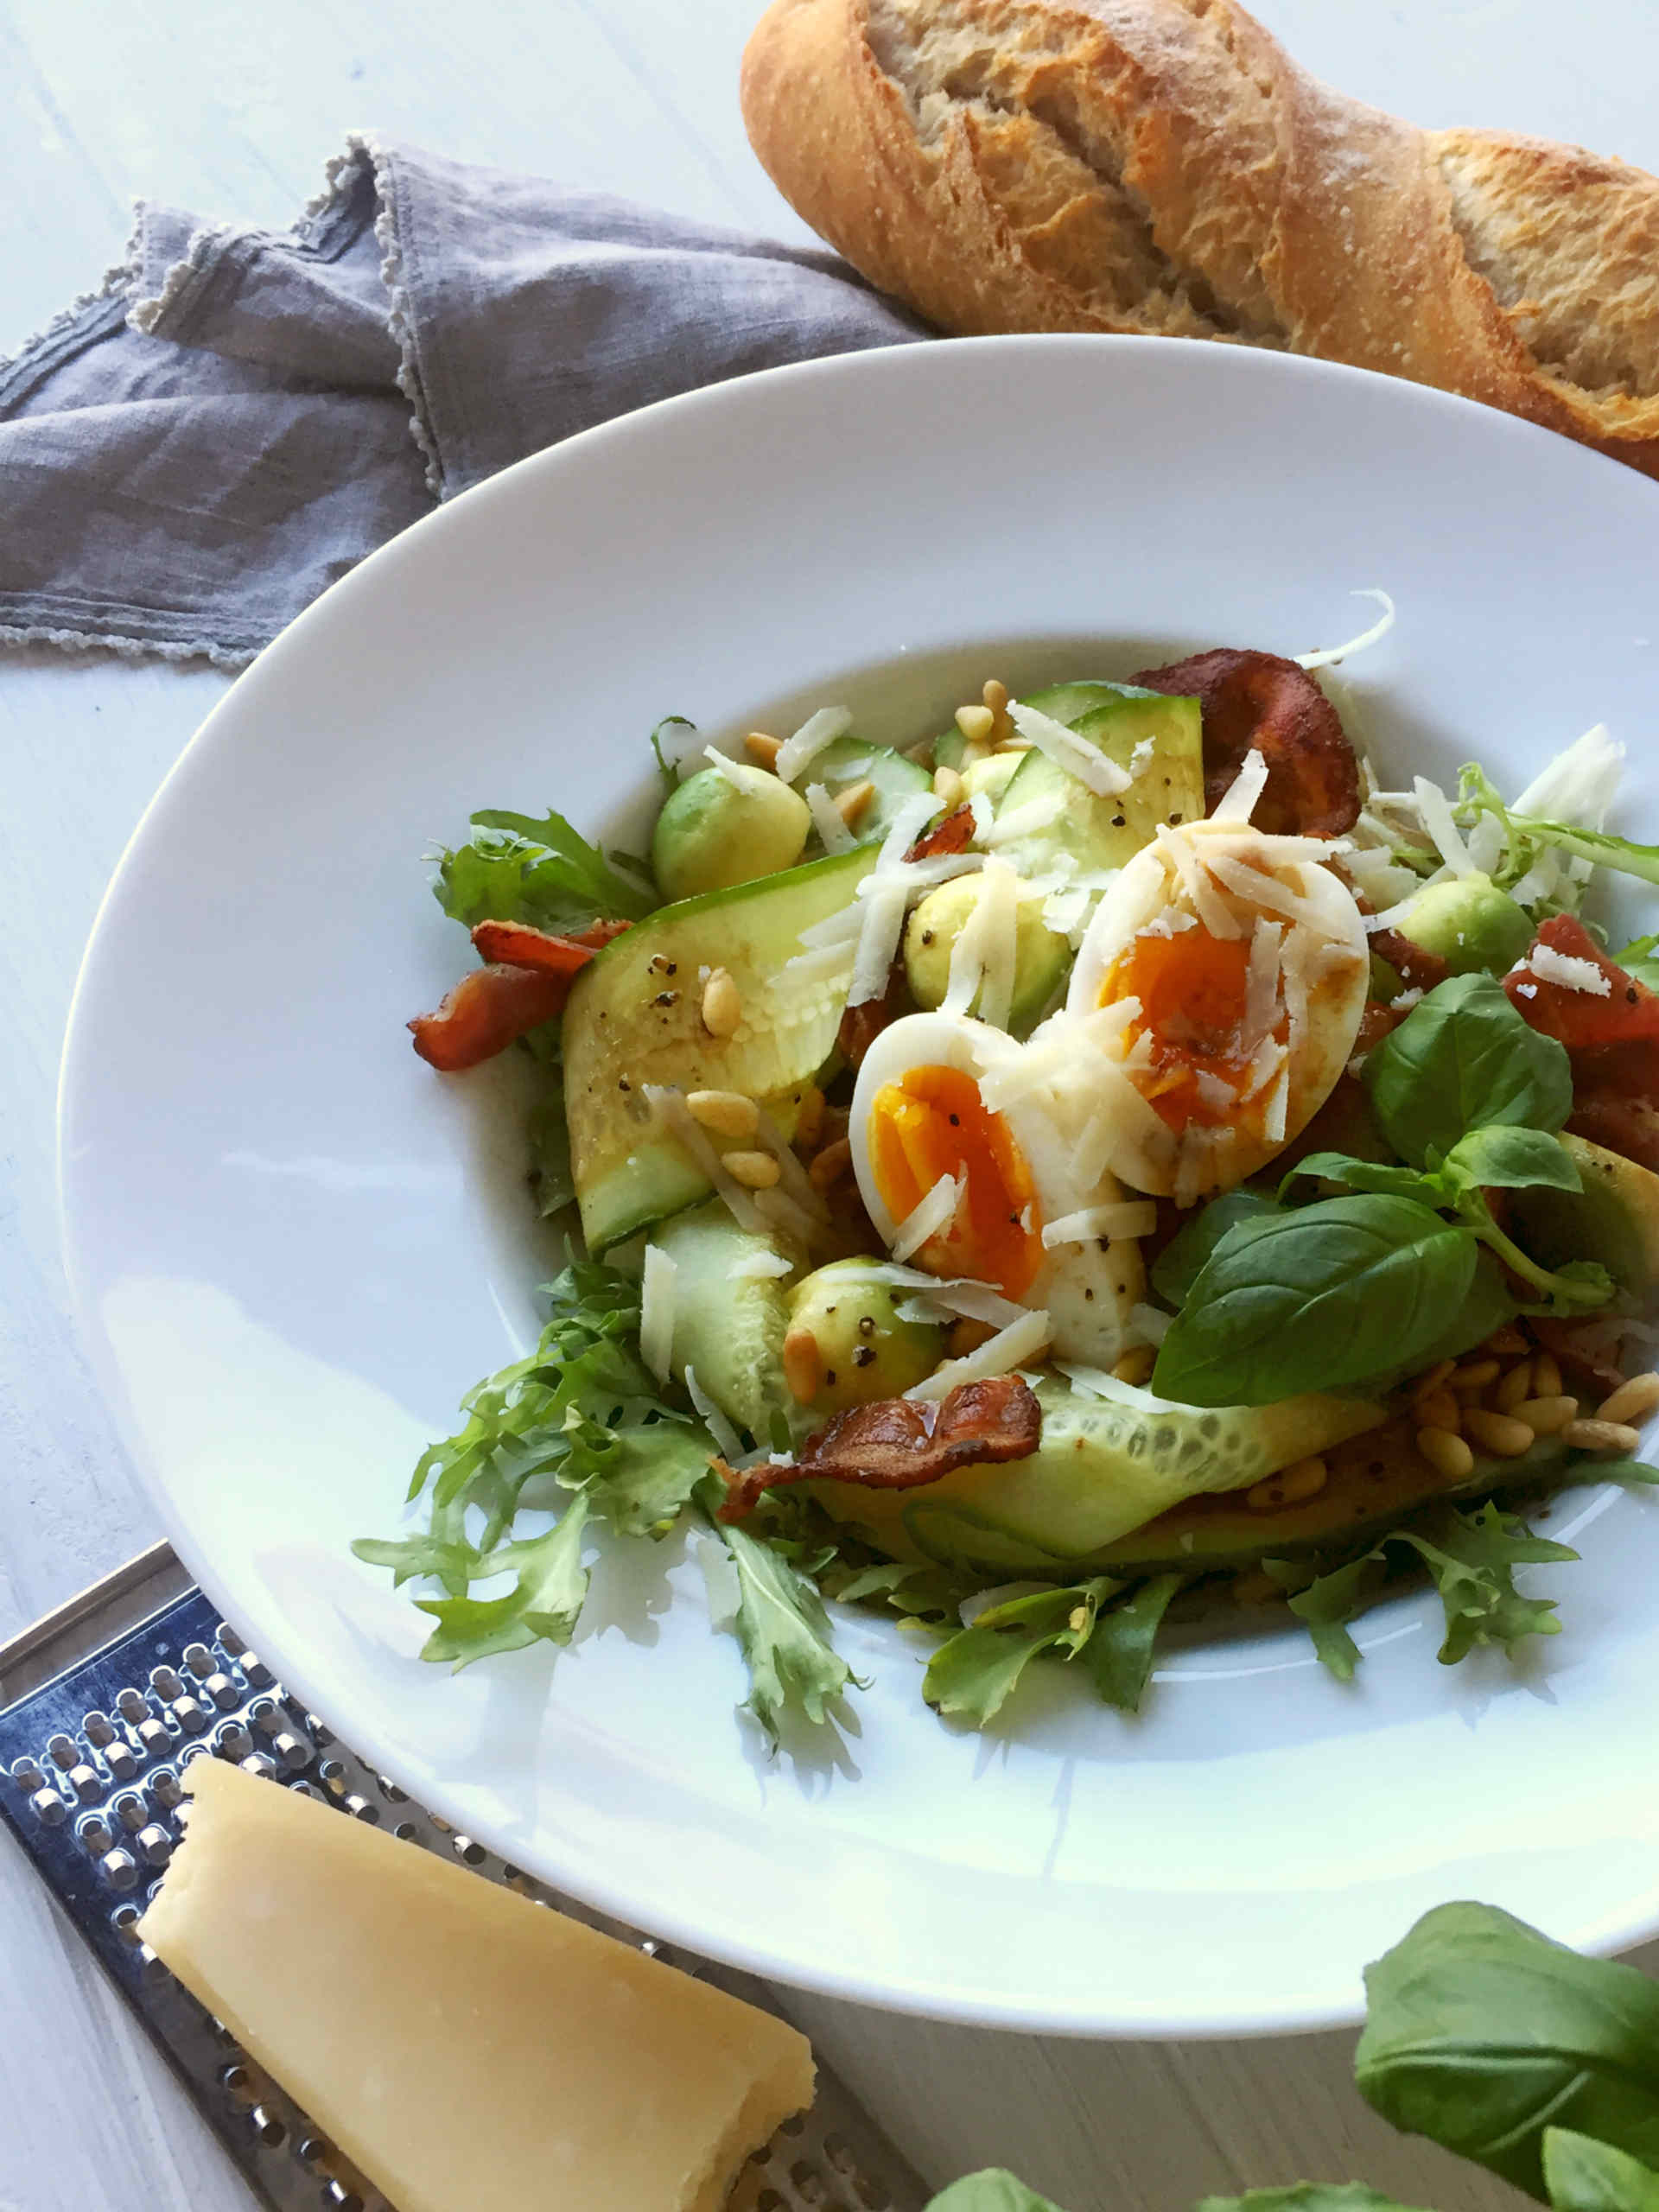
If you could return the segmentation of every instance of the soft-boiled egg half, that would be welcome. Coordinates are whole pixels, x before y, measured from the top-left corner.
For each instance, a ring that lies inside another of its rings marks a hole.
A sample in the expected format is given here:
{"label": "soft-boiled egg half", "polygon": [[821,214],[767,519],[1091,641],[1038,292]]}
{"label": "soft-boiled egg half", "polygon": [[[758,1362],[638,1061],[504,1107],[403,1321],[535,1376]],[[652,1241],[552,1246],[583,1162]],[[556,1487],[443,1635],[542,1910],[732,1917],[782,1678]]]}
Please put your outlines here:
{"label": "soft-boiled egg half", "polygon": [[940,1277],[965,1277],[993,1285],[1015,1304],[1049,1313],[1051,1349],[1060,1356],[1109,1368],[1128,1343],[1131,1309],[1145,1291],[1138,1237],[1153,1228],[1151,1205],[1127,1201],[1106,1165],[1106,1132],[1004,1033],[969,1016],[937,1012],[900,1018],[874,1038],[859,1070],[848,1133],[864,1207],[889,1250]]}
{"label": "soft-boiled egg half", "polygon": [[1239,819],[1165,829],[1126,866],[1097,908],[1075,962],[1065,1017],[1095,1033],[1104,1063],[1127,1078],[1144,1105],[1120,1116],[1109,1164],[1134,1188],[1189,1204],[1256,1173],[1300,1133],[1332,1090],[1352,1054],[1369,989],[1369,950],[1363,920],[1352,893],[1326,863],[1334,851],[1328,840],[1262,834]]}

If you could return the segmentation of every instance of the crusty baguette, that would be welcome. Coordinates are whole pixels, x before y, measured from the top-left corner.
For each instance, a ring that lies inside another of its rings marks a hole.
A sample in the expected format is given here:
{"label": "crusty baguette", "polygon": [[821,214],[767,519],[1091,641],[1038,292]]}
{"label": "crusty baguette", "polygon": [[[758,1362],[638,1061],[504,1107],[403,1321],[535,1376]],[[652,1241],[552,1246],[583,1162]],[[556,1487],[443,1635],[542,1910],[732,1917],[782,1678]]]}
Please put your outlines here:
{"label": "crusty baguette", "polygon": [[873,282],[949,333],[1082,330],[1218,338],[1352,363],[1455,391],[1559,430],[1659,475],[1659,180],[1619,162],[1535,139],[1471,130],[1425,132],[1316,83],[1234,0],[774,0],[745,52],[741,96],[749,136],[763,163],[796,209]]}

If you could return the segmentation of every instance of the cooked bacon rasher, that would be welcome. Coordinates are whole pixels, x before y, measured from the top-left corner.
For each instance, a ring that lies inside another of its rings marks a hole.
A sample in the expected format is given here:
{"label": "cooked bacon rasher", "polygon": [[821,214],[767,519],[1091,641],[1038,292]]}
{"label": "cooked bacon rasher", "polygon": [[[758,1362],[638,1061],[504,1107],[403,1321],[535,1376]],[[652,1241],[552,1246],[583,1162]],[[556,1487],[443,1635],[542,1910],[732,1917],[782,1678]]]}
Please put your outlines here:
{"label": "cooked bacon rasher", "polygon": [[525,925],[487,919],[474,926],[472,940],[487,964],[464,976],[435,1012],[410,1020],[416,1052],[440,1071],[454,1072],[477,1066],[563,1010],[575,976],[599,949],[630,925],[626,921],[601,920],[572,937],[556,936]]}
{"label": "cooked bacon rasher", "polygon": [[1335,709],[1310,674],[1296,663],[1267,652],[1239,649],[1217,649],[1135,674],[1132,683],[1171,696],[1197,696],[1201,704],[1206,810],[1211,810],[1234,781],[1249,750],[1260,750],[1268,766],[1267,783],[1251,819],[1265,833],[1334,836],[1347,831],[1358,818],[1361,799],[1357,763]]}
{"label": "cooked bacon rasher", "polygon": [[1021,1377],[1013,1374],[958,1385],[938,1402],[897,1398],[879,1401],[841,1413],[810,1438],[792,1465],[760,1465],[741,1473],[727,1471],[729,1494],[719,1517],[728,1522],[744,1519],[768,1488],[823,1478],[891,1491],[933,1484],[960,1466],[1021,1459],[1037,1450],[1041,1436],[1041,1412],[1034,1395]]}

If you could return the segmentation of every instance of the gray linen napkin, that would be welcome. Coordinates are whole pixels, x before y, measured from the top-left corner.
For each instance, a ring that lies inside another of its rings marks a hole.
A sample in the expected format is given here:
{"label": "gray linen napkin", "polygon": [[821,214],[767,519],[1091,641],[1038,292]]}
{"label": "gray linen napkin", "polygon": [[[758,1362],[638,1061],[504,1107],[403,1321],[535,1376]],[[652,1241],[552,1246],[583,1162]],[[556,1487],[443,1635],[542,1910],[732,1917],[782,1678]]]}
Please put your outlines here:
{"label": "gray linen napkin", "polygon": [[532,451],[645,404],[750,371],[926,335],[833,257],[693,224],[626,202],[355,137],[330,168],[325,190],[291,234],[205,226],[175,211],[141,207],[129,260],[0,370],[0,644],[39,642],[242,665],[326,586],[430,507]]}

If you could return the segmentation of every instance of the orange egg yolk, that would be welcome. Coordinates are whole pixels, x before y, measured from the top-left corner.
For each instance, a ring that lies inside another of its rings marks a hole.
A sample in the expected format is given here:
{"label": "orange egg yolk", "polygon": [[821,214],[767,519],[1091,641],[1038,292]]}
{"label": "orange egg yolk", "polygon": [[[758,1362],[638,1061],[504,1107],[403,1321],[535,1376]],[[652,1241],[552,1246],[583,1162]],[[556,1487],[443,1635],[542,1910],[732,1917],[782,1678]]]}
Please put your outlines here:
{"label": "orange egg yolk", "polygon": [[1206,1100],[1198,1077],[1206,1073],[1236,1088],[1244,1073],[1240,1037],[1246,1008],[1249,945],[1248,938],[1218,939],[1200,926],[1167,936],[1139,936],[1113,966],[1101,996],[1103,1006],[1129,996],[1140,1000],[1141,1012],[1128,1034],[1131,1050],[1143,1033],[1151,1039],[1151,1068],[1136,1074],[1137,1085],[1168,1125],[1178,1130],[1192,1122],[1211,1127],[1236,1125],[1241,1117],[1237,1104]]}
{"label": "orange egg yolk", "polygon": [[907,1070],[900,1080],[880,1087],[872,1100],[868,1130],[872,1173],[882,1201],[895,1222],[902,1222],[944,1176],[966,1177],[966,1192],[952,1225],[927,1242],[918,1257],[935,1273],[960,1274],[994,1284],[1013,1300],[1024,1296],[1043,1262],[1042,1222],[1027,1162],[1001,1117],[986,1109],[974,1077],[954,1066],[923,1066]]}

